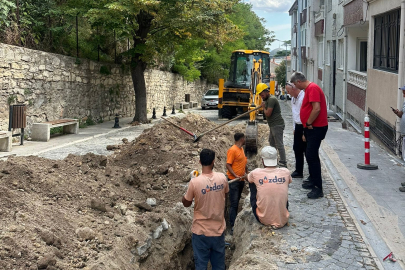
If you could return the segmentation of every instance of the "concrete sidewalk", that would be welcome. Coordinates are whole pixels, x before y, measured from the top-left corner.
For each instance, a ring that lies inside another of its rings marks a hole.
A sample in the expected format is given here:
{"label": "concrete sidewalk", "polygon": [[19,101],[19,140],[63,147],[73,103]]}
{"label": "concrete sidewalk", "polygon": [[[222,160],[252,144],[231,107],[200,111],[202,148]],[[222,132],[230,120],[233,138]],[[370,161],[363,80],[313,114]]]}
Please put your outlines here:
{"label": "concrete sidewalk", "polygon": [[[47,142],[31,141],[24,140],[24,145],[20,145],[20,142],[13,143],[11,152],[0,152],[0,158],[6,158],[9,156],[24,156],[35,155],[55,159],[63,159],[70,153],[72,154],[83,155],[89,152],[102,155],[113,153],[106,150],[106,146],[116,144],[122,143],[122,138],[126,138],[131,141],[141,134],[146,129],[151,127],[158,121],[164,121],[159,119],[163,113],[162,111],[157,111],[156,114],[157,119],[152,119],[152,114],[148,114],[148,119],[151,119],[151,124],[144,124],[136,126],[129,125],[132,121],[132,117],[122,118],[119,119],[120,128],[113,128],[115,121],[113,120],[108,121],[84,128],[80,128],[78,134],[66,134],[54,136]],[[180,116],[185,115],[177,112],[175,116]],[[171,117],[171,111],[167,111],[167,115]],[[94,144],[103,145],[103,147],[97,146],[96,148]],[[98,138],[97,141],[93,139]]]}
{"label": "concrete sidewalk", "polygon": [[[340,122],[330,122],[326,138],[322,144],[320,152],[322,161],[328,170],[345,202],[355,218],[354,222],[363,233],[384,268],[388,269],[399,269],[404,268],[405,254],[405,193],[399,192],[400,183],[405,181],[405,166],[401,160],[376,144],[375,142],[371,142],[371,163],[378,165],[379,170],[362,170],[357,168],[357,163],[364,163],[364,141],[362,135],[342,129]],[[381,260],[391,252],[394,254],[395,258],[399,259],[397,263]]]}

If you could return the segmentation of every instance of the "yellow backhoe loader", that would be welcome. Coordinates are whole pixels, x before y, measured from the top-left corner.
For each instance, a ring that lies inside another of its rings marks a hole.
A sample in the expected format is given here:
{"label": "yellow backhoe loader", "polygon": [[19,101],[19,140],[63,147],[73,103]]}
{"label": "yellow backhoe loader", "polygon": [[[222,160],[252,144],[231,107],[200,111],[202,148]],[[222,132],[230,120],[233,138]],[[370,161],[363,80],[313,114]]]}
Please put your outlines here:
{"label": "yellow backhoe loader", "polygon": [[[270,89],[270,93],[274,95],[275,87],[275,81],[271,80],[269,52],[256,50],[237,50],[232,52],[230,69],[228,82],[224,82],[224,78],[219,80],[219,91],[218,98],[219,118],[226,118],[231,119],[239,113],[247,112],[260,106],[262,101],[260,97],[256,92],[256,86],[260,83],[265,83]],[[257,116],[263,113],[262,108],[250,113],[249,119],[247,123],[245,135],[246,137],[246,152],[257,153]]]}

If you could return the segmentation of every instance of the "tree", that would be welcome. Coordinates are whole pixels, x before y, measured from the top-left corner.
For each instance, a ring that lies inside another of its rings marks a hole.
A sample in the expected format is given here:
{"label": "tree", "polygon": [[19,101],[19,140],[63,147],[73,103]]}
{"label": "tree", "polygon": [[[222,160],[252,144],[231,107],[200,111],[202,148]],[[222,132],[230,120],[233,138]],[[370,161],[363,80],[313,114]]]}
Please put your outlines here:
{"label": "tree", "polygon": [[[165,53],[178,46],[186,46],[188,41],[200,39],[204,40],[207,46],[215,44],[219,49],[228,41],[235,39],[239,31],[228,18],[233,6],[240,0],[223,0],[219,1],[209,0],[159,0],[100,0],[69,0],[70,14],[79,13],[88,18],[90,24],[93,28],[100,27],[114,31],[117,35],[117,39],[131,38],[131,48],[122,54],[130,57],[130,71],[134,88],[136,102],[135,115],[132,121],[147,122],[146,97],[146,88],[144,74],[146,67],[161,53]],[[199,56],[188,58],[189,64],[199,60]],[[180,70],[182,65],[177,65]]]}
{"label": "tree", "polygon": [[285,88],[286,78],[286,62],[285,60],[280,63],[280,64],[275,70],[276,76],[276,80],[278,83],[278,85],[284,88]]}
{"label": "tree", "polygon": [[247,3],[239,3],[233,6],[231,15],[228,17],[241,31],[236,40],[227,42],[219,49],[214,46],[208,48],[203,60],[201,63],[201,75],[211,83],[218,83],[218,78],[226,78],[229,76],[230,58],[232,51],[239,49],[243,49],[266,50],[266,45],[270,45],[274,38],[274,32],[267,30],[264,25],[265,20],[258,17],[252,9],[252,5]]}

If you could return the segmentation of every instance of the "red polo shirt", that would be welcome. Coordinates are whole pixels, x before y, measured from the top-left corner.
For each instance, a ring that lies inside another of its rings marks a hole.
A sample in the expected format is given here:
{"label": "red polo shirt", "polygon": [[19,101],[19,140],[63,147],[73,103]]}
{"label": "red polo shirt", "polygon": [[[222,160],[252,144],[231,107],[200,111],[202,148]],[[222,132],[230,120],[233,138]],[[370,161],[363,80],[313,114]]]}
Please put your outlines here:
{"label": "red polo shirt", "polygon": [[305,94],[300,111],[300,115],[301,121],[305,128],[308,119],[313,108],[311,102],[320,102],[320,112],[318,116],[312,124],[313,127],[322,127],[328,125],[327,112],[327,108],[326,103],[325,96],[321,88],[316,84],[311,82],[305,90]]}

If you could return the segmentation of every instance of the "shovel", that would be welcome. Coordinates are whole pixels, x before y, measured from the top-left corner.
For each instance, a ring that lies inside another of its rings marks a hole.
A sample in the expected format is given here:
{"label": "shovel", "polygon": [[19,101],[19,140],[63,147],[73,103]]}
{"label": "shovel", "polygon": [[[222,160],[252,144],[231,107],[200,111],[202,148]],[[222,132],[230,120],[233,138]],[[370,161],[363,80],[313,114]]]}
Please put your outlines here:
{"label": "shovel", "polygon": [[248,114],[255,111],[260,109],[261,108],[263,107],[259,106],[257,108],[250,110],[224,123],[214,128],[203,133],[197,137],[195,138],[194,142],[198,142],[202,137],[208,133],[217,129],[223,126]]}
{"label": "shovel", "polygon": [[194,138],[194,142],[195,141],[198,139],[196,135],[185,129],[172,122],[167,119],[162,117],[162,119],[163,119],[168,122],[171,123],[171,124],[185,132]]}

